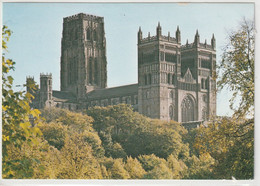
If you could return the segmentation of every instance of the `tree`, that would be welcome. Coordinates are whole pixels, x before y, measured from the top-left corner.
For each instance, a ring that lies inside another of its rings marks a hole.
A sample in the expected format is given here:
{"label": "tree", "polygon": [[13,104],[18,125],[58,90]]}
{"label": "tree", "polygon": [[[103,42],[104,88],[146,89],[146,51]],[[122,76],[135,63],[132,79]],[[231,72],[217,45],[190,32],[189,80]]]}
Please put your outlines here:
{"label": "tree", "polygon": [[49,144],[53,146],[59,150],[64,146],[64,141],[67,133],[68,133],[67,129],[68,127],[62,125],[61,123],[52,122],[50,123],[44,123],[40,128],[43,134],[44,139],[48,141]]}
{"label": "tree", "polygon": [[172,175],[173,179],[179,179],[183,178],[183,175],[187,168],[187,167],[183,161],[181,160],[176,159],[174,156],[174,155],[171,154],[167,159],[167,164],[169,168],[172,172]]}
{"label": "tree", "polygon": [[236,117],[232,118],[223,117],[215,121],[208,123],[206,127],[202,126],[196,130],[196,134],[193,145],[193,148],[197,150],[198,154],[202,154],[209,153],[211,157],[215,159],[216,161],[214,165],[214,178],[221,179],[231,179],[231,177],[235,177],[237,179],[252,179],[254,171],[254,119],[247,119],[239,118],[238,121]]}
{"label": "tree", "polygon": [[[14,158],[8,158],[17,151],[21,151],[23,145],[26,143],[29,145],[36,145],[41,142],[40,137],[42,133],[41,132],[37,125],[40,125],[42,119],[40,116],[39,110],[30,108],[29,103],[33,97],[30,93],[22,91],[16,92],[12,89],[13,81],[13,77],[8,73],[14,69],[15,62],[10,59],[6,59],[5,54],[7,51],[7,42],[11,35],[11,31],[4,25],[2,29],[2,34],[3,38],[2,43],[3,54],[2,59],[2,172],[3,178],[30,178],[33,174],[34,171],[32,166],[33,156],[26,156]],[[29,171],[25,172],[21,171],[24,167],[25,163]],[[34,89],[34,85],[30,85],[29,88]]]}
{"label": "tree", "polygon": [[128,172],[132,180],[133,179],[139,179],[143,178],[143,177],[146,173],[146,172],[142,167],[141,163],[135,158],[134,159],[131,157],[127,157],[126,164],[125,163],[125,168]]}
{"label": "tree", "polygon": [[213,177],[213,167],[215,160],[211,157],[209,153],[204,153],[200,155],[199,158],[194,155],[193,155],[186,160],[185,163],[186,164],[188,168],[185,177],[184,175],[184,179],[212,179]]}
{"label": "tree", "polygon": [[129,179],[130,177],[129,173],[125,170],[123,161],[121,160],[123,159],[115,159],[112,167],[110,170],[111,172],[111,178],[114,179]]}
{"label": "tree", "polygon": [[[188,146],[182,142],[182,135],[188,132],[178,123],[171,121],[170,123],[163,121],[148,118],[136,112],[134,112],[130,105],[121,104],[119,105],[104,107],[95,107],[87,110],[87,114],[94,118],[93,126],[98,132],[103,144],[106,151],[106,156],[111,156],[115,158],[124,158],[124,151],[128,156],[135,157],[145,154],[154,154],[160,157],[167,158],[170,154],[174,154],[177,158],[183,158],[188,155]],[[120,151],[121,156],[118,156],[118,153],[114,153],[112,149],[117,149],[117,142],[123,148]]]}
{"label": "tree", "polygon": [[[241,116],[248,114],[253,114],[254,96],[254,50],[255,40],[254,33],[255,35],[254,21],[244,19],[241,23],[238,29],[229,33],[228,38],[228,42],[224,48],[223,51],[221,63],[218,67],[219,71],[218,74],[220,74],[218,83],[217,83],[220,90],[227,86],[232,92],[233,90],[233,95],[230,101],[230,107],[234,110],[236,115]],[[236,102],[239,97],[241,98],[236,109]]]}
{"label": "tree", "polygon": [[141,163],[143,168],[144,168],[145,171],[150,171],[155,168],[160,164],[166,164],[166,160],[162,158],[160,158],[156,156],[153,154],[149,155],[140,155],[138,158]]}
{"label": "tree", "polygon": [[62,149],[61,150],[61,161],[60,168],[61,166],[59,173],[57,174],[57,178],[68,179],[101,179],[102,175],[101,168],[97,160],[93,155],[93,152],[91,146],[86,142],[85,141],[84,133],[79,134],[75,133],[71,136],[66,136],[64,145]]}
{"label": "tree", "polygon": [[46,108],[42,110],[42,114],[46,119],[49,123],[44,124],[41,128],[44,137],[48,142],[49,144],[54,146],[60,150],[64,145],[65,136],[71,136],[77,134],[82,134],[84,141],[90,145],[93,151],[93,155],[100,158],[104,156],[104,149],[101,144],[102,142],[97,133],[92,127],[92,123],[93,119],[89,116],[78,113],[74,113],[70,111],[62,109],[54,108]]}
{"label": "tree", "polygon": [[161,158],[158,157],[153,154],[149,155],[143,155],[138,157],[139,161],[141,162],[143,167],[147,173],[145,174],[143,178],[146,179],[171,179],[173,178],[173,174],[171,170],[167,165],[167,163],[165,159]]}

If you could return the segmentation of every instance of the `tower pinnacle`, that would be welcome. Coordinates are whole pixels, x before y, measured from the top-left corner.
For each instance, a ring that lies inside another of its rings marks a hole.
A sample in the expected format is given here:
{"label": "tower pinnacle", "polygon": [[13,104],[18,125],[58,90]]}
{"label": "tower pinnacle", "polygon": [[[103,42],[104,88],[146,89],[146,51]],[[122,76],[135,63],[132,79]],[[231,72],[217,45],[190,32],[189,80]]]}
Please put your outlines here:
{"label": "tower pinnacle", "polygon": [[158,22],[157,31],[157,37],[158,39],[161,35],[161,29],[162,31],[160,24],[160,22]]}
{"label": "tower pinnacle", "polygon": [[199,46],[200,41],[200,37],[198,32],[198,28],[196,31],[196,34],[194,40],[194,45]]}
{"label": "tower pinnacle", "polygon": [[179,25],[178,27],[177,25],[176,36],[177,43],[181,43],[181,34],[179,29]]}
{"label": "tower pinnacle", "polygon": [[216,41],[214,35],[214,33],[213,33],[211,41],[211,45],[214,50],[216,49]]}

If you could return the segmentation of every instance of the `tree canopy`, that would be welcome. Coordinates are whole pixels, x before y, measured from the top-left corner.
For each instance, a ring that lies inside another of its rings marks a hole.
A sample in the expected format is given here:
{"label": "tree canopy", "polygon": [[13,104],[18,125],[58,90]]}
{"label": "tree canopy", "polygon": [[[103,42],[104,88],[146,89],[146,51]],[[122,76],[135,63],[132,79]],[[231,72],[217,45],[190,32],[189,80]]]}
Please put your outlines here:
{"label": "tree canopy", "polygon": [[253,116],[254,112],[254,71],[255,35],[255,29],[253,20],[247,20],[244,18],[237,29],[229,32],[228,34],[227,43],[223,50],[222,58],[219,67],[218,65],[219,73],[219,80],[217,84],[220,90],[227,86],[232,92],[233,90],[233,95],[230,101],[230,108],[234,110],[236,115],[240,116],[244,116],[250,114]]}
{"label": "tree canopy", "polygon": [[[244,117],[253,112],[254,94],[254,27],[253,22],[244,20],[238,30],[230,32],[228,45],[223,49],[222,62],[218,67],[221,72],[218,83],[220,89],[227,85],[234,93],[230,102],[235,114],[231,117],[218,117],[211,121],[205,123],[198,128],[187,130],[179,123],[172,121],[163,121],[146,117],[134,111],[130,105],[123,104],[104,107],[94,107],[82,112],[77,112],[56,108],[47,108],[40,110],[30,108],[30,102],[33,97],[29,92],[16,92],[12,89],[13,79],[9,72],[14,69],[15,62],[10,59],[6,59],[4,52],[2,59],[2,79],[3,83],[2,92],[2,172],[3,178],[72,179],[230,179],[234,177],[238,179],[252,179],[254,175],[254,117]],[[7,42],[12,32],[3,26],[2,50],[7,51]],[[239,95],[241,98],[239,106],[235,108],[235,100]],[[32,91],[36,85],[32,83],[27,85]]]}

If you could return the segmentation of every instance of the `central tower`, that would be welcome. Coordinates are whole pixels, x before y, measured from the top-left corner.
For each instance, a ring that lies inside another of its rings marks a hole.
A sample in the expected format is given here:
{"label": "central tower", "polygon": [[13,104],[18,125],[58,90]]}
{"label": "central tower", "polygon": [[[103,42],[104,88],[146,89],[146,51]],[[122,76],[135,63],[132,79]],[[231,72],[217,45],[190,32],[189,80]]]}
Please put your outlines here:
{"label": "central tower", "polygon": [[87,93],[93,90],[101,88],[106,88],[107,84],[107,71],[106,48],[106,41],[104,27],[104,19],[105,18],[81,13],[76,15],[64,18],[63,21],[63,28],[61,50],[61,69],[60,73],[61,85],[61,91],[67,91],[71,92],[76,96],[78,100],[83,99]]}

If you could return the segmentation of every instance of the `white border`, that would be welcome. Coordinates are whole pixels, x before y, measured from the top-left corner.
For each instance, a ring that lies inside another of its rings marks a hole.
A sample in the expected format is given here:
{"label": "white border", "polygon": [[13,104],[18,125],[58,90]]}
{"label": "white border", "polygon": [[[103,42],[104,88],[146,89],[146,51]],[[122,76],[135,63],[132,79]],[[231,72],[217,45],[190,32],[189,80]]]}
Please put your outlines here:
{"label": "white border", "polygon": [[[74,0],[76,1],[68,0],[42,0],[38,1],[28,0],[0,0],[0,7],[1,11],[0,20],[2,26],[2,12],[3,8],[2,3],[5,2],[19,2],[23,3],[27,2],[36,3],[48,3],[52,2],[61,3],[102,3],[158,3],[169,2],[176,3],[176,2],[183,3],[214,3],[250,3],[250,2],[255,4],[255,17],[256,35],[255,58],[255,155],[254,153],[255,159],[254,180],[70,180],[66,179],[62,180],[52,179],[47,180],[37,179],[32,180],[26,179],[21,180],[15,179],[9,180],[0,178],[0,185],[34,185],[38,184],[49,185],[71,184],[72,185],[76,184],[93,185],[139,185],[143,184],[156,185],[167,185],[190,186],[194,186],[198,185],[203,186],[219,186],[217,185],[226,186],[260,186],[260,162],[258,157],[260,156],[259,149],[259,142],[260,138],[257,134],[259,133],[260,129],[257,122],[259,119],[258,115],[260,106],[259,95],[260,85],[259,81],[260,61],[260,43],[259,35],[258,31],[260,30],[259,24],[260,14],[260,1],[254,0],[235,0],[223,1],[212,0],[208,1],[202,0],[182,0],[178,1],[174,0],[129,0],[121,1],[123,0],[111,0],[107,1],[103,0]],[[1,134],[1,138],[2,138],[2,126],[0,130]],[[1,168],[2,166],[2,161],[0,162]],[[2,46],[0,51],[2,54]],[[2,147],[0,151],[2,155]],[[2,174],[2,168],[0,171]],[[0,144],[2,143],[2,139],[1,141]]]}

